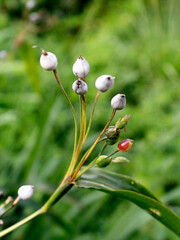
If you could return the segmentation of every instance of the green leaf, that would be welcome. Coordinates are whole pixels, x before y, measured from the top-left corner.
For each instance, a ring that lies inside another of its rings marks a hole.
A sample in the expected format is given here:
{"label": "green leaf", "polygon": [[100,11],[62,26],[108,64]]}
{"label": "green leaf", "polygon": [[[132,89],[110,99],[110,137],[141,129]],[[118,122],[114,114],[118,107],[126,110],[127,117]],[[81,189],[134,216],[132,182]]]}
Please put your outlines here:
{"label": "green leaf", "polygon": [[94,189],[97,190],[120,196],[122,198],[129,200],[137,205],[143,209],[179,236],[180,236],[180,218],[159,200],[147,189],[142,185],[133,179],[127,176],[122,175],[106,171],[100,169],[92,168],[82,175],[80,179],[78,180],[77,187]]}

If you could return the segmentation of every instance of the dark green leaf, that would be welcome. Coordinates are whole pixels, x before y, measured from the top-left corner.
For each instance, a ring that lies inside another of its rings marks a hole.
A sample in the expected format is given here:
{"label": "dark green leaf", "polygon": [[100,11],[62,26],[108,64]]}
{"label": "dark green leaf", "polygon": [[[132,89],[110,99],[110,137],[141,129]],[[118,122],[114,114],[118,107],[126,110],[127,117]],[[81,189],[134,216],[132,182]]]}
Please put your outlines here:
{"label": "dark green leaf", "polygon": [[155,197],[151,192],[142,185],[136,181],[132,178],[123,175],[117,174],[99,169],[93,168],[82,175],[77,184],[78,187],[87,188],[98,190],[112,194],[120,195],[119,196],[131,201],[143,209],[167,227],[173,231],[180,237],[180,218]]}

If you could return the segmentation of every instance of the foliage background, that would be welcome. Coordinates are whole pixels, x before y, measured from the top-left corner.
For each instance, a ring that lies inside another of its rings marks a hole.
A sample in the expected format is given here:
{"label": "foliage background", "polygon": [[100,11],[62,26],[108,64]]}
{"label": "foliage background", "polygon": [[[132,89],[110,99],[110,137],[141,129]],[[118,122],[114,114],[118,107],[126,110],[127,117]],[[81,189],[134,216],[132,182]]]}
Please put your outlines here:
{"label": "foliage background", "polygon": [[[96,91],[94,85],[95,79],[102,74],[110,74],[116,76],[115,87],[100,97],[89,138],[84,150],[90,145],[108,120],[111,113],[110,100],[112,96],[120,92],[127,95],[127,107],[118,116],[132,113],[127,129],[127,133],[122,133],[122,138],[131,138],[135,140],[132,150],[124,155],[131,160],[131,164],[120,166],[109,166],[111,170],[131,176],[138,180],[148,187],[174,211],[180,215],[180,164],[179,160],[180,150],[180,139],[179,135],[180,127],[180,85],[179,81],[180,69],[180,17],[179,12],[180,2],[176,0],[142,0],[136,1],[130,0],[90,1],[74,0],[60,1],[37,0],[34,8],[28,11],[25,0],[0,0],[0,186],[6,195],[10,194],[15,197],[17,189],[20,185],[28,183],[36,186],[35,194],[32,200],[22,203],[4,218],[5,227],[21,219],[42,205],[55,188],[65,172],[70,159],[73,146],[73,119],[70,110],[57,85],[52,73],[44,71],[39,65],[40,50],[30,48],[35,44],[57,55],[59,61],[58,70],[64,86],[77,110],[79,112],[78,99],[71,88],[73,81],[77,79],[72,73],[72,66],[78,55],[82,55],[90,62],[91,70],[87,79],[89,90],[87,97],[89,115]],[[66,196],[45,216],[40,217],[17,230],[3,239],[58,239],[89,240],[93,239],[116,240],[174,240],[178,239],[174,234],[133,204],[118,198],[106,194],[88,190],[74,189]],[[107,153],[112,152],[116,147],[107,148]],[[3,49],[8,53],[5,58]],[[93,154],[98,153],[98,146]]]}

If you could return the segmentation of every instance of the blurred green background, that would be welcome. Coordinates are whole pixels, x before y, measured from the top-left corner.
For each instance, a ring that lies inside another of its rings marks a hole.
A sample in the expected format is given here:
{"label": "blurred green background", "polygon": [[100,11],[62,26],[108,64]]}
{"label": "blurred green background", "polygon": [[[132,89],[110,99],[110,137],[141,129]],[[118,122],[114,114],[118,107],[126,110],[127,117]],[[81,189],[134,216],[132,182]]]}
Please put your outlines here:
{"label": "blurred green background", "polygon": [[[4,217],[4,227],[11,225],[35,210],[43,204],[53,191],[62,178],[70,160],[73,147],[73,138],[74,132],[73,117],[66,101],[62,95],[52,73],[42,69],[39,64],[40,50],[30,48],[33,44],[56,54],[59,62],[58,71],[65,89],[68,93],[78,113],[79,109],[79,101],[71,87],[76,78],[72,72],[72,66],[79,55],[83,55],[90,64],[91,69],[87,79],[89,90],[87,97],[87,110],[89,116],[96,92],[94,85],[96,78],[104,73],[116,76],[114,88],[100,96],[89,138],[85,147],[84,152],[96,138],[108,120],[111,114],[110,100],[117,93],[124,93],[127,97],[127,107],[116,115],[114,122],[121,116],[131,113],[126,133],[122,132],[122,138],[131,138],[135,140],[132,150],[122,155],[131,160],[131,164],[110,166],[106,169],[132,176],[150,189],[175,212],[180,215],[180,164],[179,160],[180,152],[180,83],[179,79],[180,71],[180,0],[174,0],[97,0],[84,1],[80,0],[55,0],[51,1],[45,0],[30,1],[20,0],[0,0],[0,186],[6,196],[11,195],[15,197],[18,187],[24,184],[34,184],[36,189],[33,199],[23,202]],[[71,240],[177,240],[178,238],[169,230],[131,203],[107,194],[89,190],[73,189],[44,216],[39,217],[4,238],[16,240],[25,239],[54,240],[58,239]],[[117,146],[112,146],[107,149],[106,153],[111,153]],[[91,157],[98,153],[100,147],[97,147]]]}

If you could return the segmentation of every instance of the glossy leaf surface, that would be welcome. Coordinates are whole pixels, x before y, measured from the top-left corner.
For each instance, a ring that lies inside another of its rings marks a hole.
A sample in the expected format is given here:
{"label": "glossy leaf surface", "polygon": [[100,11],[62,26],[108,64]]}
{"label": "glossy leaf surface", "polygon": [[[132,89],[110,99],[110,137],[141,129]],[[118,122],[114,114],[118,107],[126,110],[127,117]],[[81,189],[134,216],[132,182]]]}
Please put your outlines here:
{"label": "glossy leaf surface", "polygon": [[136,181],[132,178],[122,175],[106,171],[99,169],[93,168],[82,175],[77,184],[77,187],[93,189],[117,195],[125,199],[129,200],[137,205],[166,226],[179,236],[180,236],[180,218],[159,200],[147,189],[141,184]]}

